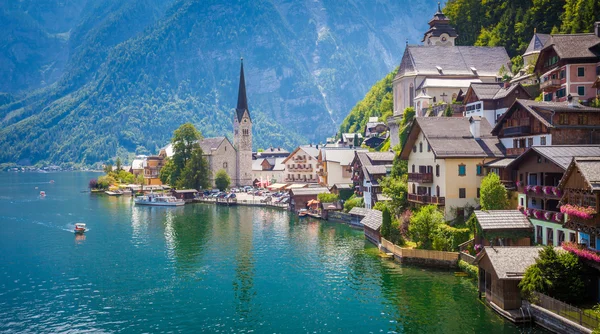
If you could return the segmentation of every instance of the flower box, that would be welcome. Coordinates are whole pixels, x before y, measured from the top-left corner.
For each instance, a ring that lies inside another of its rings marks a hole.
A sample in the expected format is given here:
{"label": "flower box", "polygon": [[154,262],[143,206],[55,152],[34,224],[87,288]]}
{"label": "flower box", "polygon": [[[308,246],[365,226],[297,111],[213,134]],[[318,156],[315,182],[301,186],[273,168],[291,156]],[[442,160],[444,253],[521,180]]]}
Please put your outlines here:
{"label": "flower box", "polygon": [[567,204],[562,206],[561,206],[560,210],[562,211],[560,212],[568,215],[577,217],[583,219],[592,219],[595,214],[597,213],[595,209],[591,207],[585,207],[574,205]]}
{"label": "flower box", "polygon": [[526,214],[529,218],[530,217],[533,215],[533,209],[528,209],[526,210]]}
{"label": "flower box", "polygon": [[533,191],[537,194],[541,194],[542,190],[542,187],[540,186],[534,186],[532,187],[532,191]]}
{"label": "flower box", "polygon": [[523,184],[519,181],[516,181],[516,185],[517,187],[521,187],[522,185]]}
{"label": "flower box", "polygon": [[552,195],[553,193],[552,187],[553,189],[553,187],[548,186],[544,186],[542,189],[544,193],[544,194],[548,195]]}
{"label": "flower box", "polygon": [[552,212],[546,211],[548,212],[544,212],[544,219],[547,221],[551,221],[554,215]]}
{"label": "flower box", "polygon": [[564,214],[562,213],[558,213],[558,212],[554,214],[553,220],[558,223],[563,223],[564,218]]}
{"label": "flower box", "polygon": [[557,187],[553,187],[552,190],[554,195],[560,197],[562,196],[562,192]]}
{"label": "flower box", "polygon": [[537,210],[533,210],[533,216],[537,219],[542,219],[543,215],[542,211]]}
{"label": "flower box", "polygon": [[600,255],[596,252],[589,249],[582,248],[578,245],[574,243],[570,242],[566,242],[561,245],[563,249],[576,255],[580,258],[598,263],[600,263]]}

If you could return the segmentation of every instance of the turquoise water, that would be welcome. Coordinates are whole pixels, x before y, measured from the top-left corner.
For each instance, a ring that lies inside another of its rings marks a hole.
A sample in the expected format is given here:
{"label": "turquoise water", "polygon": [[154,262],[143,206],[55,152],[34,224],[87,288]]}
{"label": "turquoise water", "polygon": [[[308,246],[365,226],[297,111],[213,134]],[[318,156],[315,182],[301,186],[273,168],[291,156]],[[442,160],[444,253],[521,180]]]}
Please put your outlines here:
{"label": "turquoise water", "polygon": [[[129,196],[120,198],[82,193],[93,173],[0,173],[0,332],[147,332],[322,333],[326,332],[485,333],[535,332],[535,329],[515,327],[488,309],[478,300],[474,284],[466,278],[455,277],[449,272],[402,266],[377,256],[377,249],[365,241],[362,233],[345,225],[308,220],[299,221],[285,212],[272,209],[237,207],[229,208],[197,203],[178,208],[134,207]],[[71,231],[77,221],[86,222],[89,229],[84,238],[77,238]],[[47,191],[46,198],[39,198],[39,190]]]}

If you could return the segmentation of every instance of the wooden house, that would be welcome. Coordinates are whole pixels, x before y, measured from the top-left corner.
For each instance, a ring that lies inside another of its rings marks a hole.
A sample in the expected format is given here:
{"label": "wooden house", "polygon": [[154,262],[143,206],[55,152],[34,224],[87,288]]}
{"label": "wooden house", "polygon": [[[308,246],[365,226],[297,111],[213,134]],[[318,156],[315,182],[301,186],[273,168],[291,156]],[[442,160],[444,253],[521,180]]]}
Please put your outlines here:
{"label": "wooden house", "polygon": [[290,198],[289,207],[291,211],[295,212],[301,209],[307,208],[307,203],[312,200],[313,201],[317,201],[318,194],[323,193],[329,193],[328,189],[324,187],[308,187],[304,188],[292,188],[289,190]]}
{"label": "wooden house", "polygon": [[186,201],[187,202],[191,202],[195,197],[198,192],[196,189],[182,189],[180,190],[174,189],[171,190],[172,195],[178,199],[182,199]]}
{"label": "wooden house", "polygon": [[361,221],[364,228],[364,232],[366,239],[378,246],[381,241],[380,229],[382,224],[382,212],[377,210],[369,210],[366,215]]}
{"label": "wooden house", "polygon": [[474,239],[474,244],[480,244],[484,246],[530,246],[533,233],[533,226],[524,214],[517,210],[494,210],[486,211],[476,210],[475,213],[479,227],[476,231]]}
{"label": "wooden house", "polygon": [[526,269],[534,263],[542,247],[484,247],[477,256],[473,263],[479,267],[478,288],[481,297],[483,294],[487,303],[494,309],[502,314],[509,314],[504,311],[519,309],[522,304],[521,295],[518,286],[524,275]]}

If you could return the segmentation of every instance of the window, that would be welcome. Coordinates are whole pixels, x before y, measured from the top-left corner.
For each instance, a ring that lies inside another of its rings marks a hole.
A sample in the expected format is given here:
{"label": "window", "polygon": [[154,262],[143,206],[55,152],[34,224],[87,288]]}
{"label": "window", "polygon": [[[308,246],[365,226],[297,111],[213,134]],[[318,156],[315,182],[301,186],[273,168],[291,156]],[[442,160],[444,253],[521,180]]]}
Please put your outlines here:
{"label": "window", "polygon": [[436,165],[436,177],[439,177],[440,175],[440,166],[438,165]]}
{"label": "window", "polygon": [[427,152],[431,152],[431,147],[429,143],[427,145]]}
{"label": "window", "polygon": [[223,164],[223,168],[227,168],[228,164],[227,166],[227,162],[224,162]]}
{"label": "window", "polygon": [[440,187],[438,186],[436,186],[436,196],[440,197],[441,196],[440,191]]}
{"label": "window", "polygon": [[412,193],[415,194],[416,192],[416,186],[414,182],[412,185]]}
{"label": "window", "polygon": [[458,166],[458,175],[461,176],[465,176],[466,174],[466,165],[462,164]]}
{"label": "window", "polygon": [[466,188],[459,188],[459,198],[466,198]]}
{"label": "window", "polygon": [[546,138],[545,136],[541,136],[540,139],[540,145],[546,145]]}
{"label": "window", "polygon": [[419,144],[419,152],[422,153],[423,151],[423,144],[421,141]]}
{"label": "window", "polygon": [[542,228],[541,226],[536,226],[536,242],[540,244],[543,243]]}
{"label": "window", "polygon": [[565,77],[565,71],[564,69],[560,71],[559,77],[560,79],[564,79]]}
{"label": "window", "polygon": [[565,233],[563,231],[559,230],[558,231],[558,244],[559,246],[563,244],[565,241]]}
{"label": "window", "polygon": [[544,97],[544,101],[552,101],[553,95],[553,93],[547,93],[549,94],[545,94]]}
{"label": "window", "polygon": [[570,235],[569,240],[571,242],[572,242],[576,243],[577,241],[576,234],[571,232],[569,235]]}
{"label": "window", "polygon": [[528,138],[528,146],[526,147],[532,147],[533,145],[533,138]]}
{"label": "window", "polygon": [[417,149],[416,145],[414,145],[413,148],[413,153],[416,153]]}
{"label": "window", "polygon": [[581,97],[585,95],[585,87],[583,86],[579,86],[577,87],[578,95]]}
{"label": "window", "polygon": [[546,228],[547,240],[546,244],[549,245],[554,245],[554,232],[553,228]]}
{"label": "window", "polygon": [[597,66],[596,69],[596,75],[600,76],[600,66]]}
{"label": "window", "polygon": [[585,74],[585,68],[583,67],[578,67],[577,70],[577,76],[579,77],[583,77]]}
{"label": "window", "polygon": [[477,188],[476,194],[477,198],[480,198],[480,188]]}
{"label": "window", "polygon": [[588,123],[588,116],[583,114],[579,114],[581,115],[578,115],[578,124],[581,125],[587,125]]}
{"label": "window", "polygon": [[562,88],[556,91],[556,96],[557,98],[561,98],[565,96],[566,96],[566,88]]}
{"label": "window", "polygon": [[524,206],[524,199],[522,196],[520,199],[520,205],[523,206]]}
{"label": "window", "polygon": [[481,165],[477,165],[476,168],[476,172],[478,176],[484,175],[483,174],[483,166]]}
{"label": "window", "polygon": [[415,173],[415,166],[413,163],[412,168],[412,173]]}
{"label": "window", "polygon": [[568,125],[569,123],[568,115],[566,114],[560,114],[559,117],[559,124],[564,125]]}
{"label": "window", "polygon": [[551,75],[551,79],[553,80],[557,78],[556,73],[554,73]]}

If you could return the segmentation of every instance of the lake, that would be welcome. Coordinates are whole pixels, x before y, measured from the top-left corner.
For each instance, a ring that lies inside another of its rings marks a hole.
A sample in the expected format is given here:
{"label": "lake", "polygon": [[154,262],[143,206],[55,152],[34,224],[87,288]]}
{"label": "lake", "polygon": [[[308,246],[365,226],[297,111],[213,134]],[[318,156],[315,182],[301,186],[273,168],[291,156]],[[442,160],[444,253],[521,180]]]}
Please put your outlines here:
{"label": "lake", "polygon": [[[502,333],[539,332],[537,328],[513,326],[478,301],[475,284],[469,278],[455,277],[452,272],[404,266],[378,256],[378,250],[364,239],[363,232],[341,224],[308,219],[300,221],[288,212],[274,209],[246,207],[219,207],[208,204],[191,204],[177,208],[143,207],[134,206],[130,197],[113,197],[83,193],[90,179],[101,175],[96,173],[0,173],[0,332],[95,332],[99,332],[324,333],[380,333]],[[83,237],[72,234],[74,223],[86,222],[89,230]],[[44,198],[38,196],[41,189],[48,195]]]}

